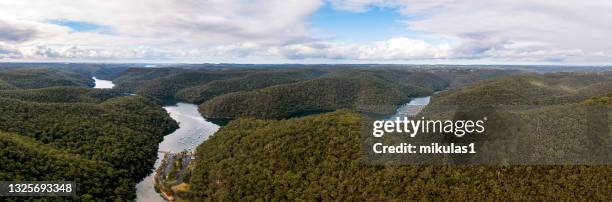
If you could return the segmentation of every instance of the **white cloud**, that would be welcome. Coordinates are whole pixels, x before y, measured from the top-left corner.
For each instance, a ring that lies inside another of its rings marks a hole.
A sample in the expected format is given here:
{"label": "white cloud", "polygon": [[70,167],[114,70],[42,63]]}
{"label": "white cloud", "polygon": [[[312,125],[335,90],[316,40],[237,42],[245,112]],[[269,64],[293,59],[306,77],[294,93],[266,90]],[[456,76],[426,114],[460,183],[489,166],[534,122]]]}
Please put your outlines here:
{"label": "white cloud", "polygon": [[156,44],[179,44],[205,45],[223,42],[228,43],[250,40],[271,43],[277,43],[287,40],[309,36],[305,27],[306,18],[318,8],[322,2],[316,0],[312,1],[290,0],[259,0],[255,1],[237,0],[210,0],[206,1],[192,0],[173,1],[163,0],[133,0],[129,1],[111,0],[104,1],[88,0],[73,1],[69,0],[27,0],[23,1],[0,1],[0,19],[9,20],[26,20],[36,22],[42,22],[55,19],[66,19],[97,24],[110,27],[119,35],[128,36],[133,40]]}
{"label": "white cloud", "polygon": [[17,20],[7,21],[0,18],[0,42],[9,43],[21,43],[30,41],[38,39],[43,39],[67,33],[67,29],[59,26],[36,22],[34,21],[25,21]]}
{"label": "white cloud", "polygon": [[[594,62],[609,63],[612,59],[612,43],[608,43],[612,30],[612,2],[569,0],[560,1],[548,0],[460,0],[231,0],[133,0],[129,1],[111,0],[102,1],[86,0],[26,0],[20,1],[0,0],[0,59],[24,59],[29,60],[50,59],[109,60],[116,59],[198,61],[208,61],[253,58],[270,58],[296,60],[311,59],[374,61],[449,60],[492,60],[509,62],[522,61],[582,62],[589,63]],[[327,2],[337,9],[354,12],[364,12],[374,7],[395,9],[406,17],[406,28],[431,36],[450,38],[451,42],[396,36],[387,40],[356,43],[342,43],[332,40],[313,37],[309,17]],[[109,29],[81,32],[51,22],[62,19],[93,24]]]}
{"label": "white cloud", "polygon": [[402,60],[433,59],[444,59],[451,56],[451,46],[448,44],[431,44],[421,40],[417,40],[403,37],[399,37],[384,41],[375,42],[366,44],[345,44],[321,41],[309,43],[294,44],[280,47],[273,48],[266,52],[273,53],[291,59],[324,59],[347,60],[370,61]]}
{"label": "white cloud", "polygon": [[29,40],[34,38],[39,34],[39,30],[37,30],[31,27],[25,27],[19,26],[5,22],[5,21],[0,20],[0,33],[0,41],[11,42],[21,42]]}
{"label": "white cloud", "polygon": [[[172,1],[164,0],[135,0],[131,1],[113,0],[102,1],[90,0],[32,0],[16,1],[0,0],[0,41],[18,44],[18,50],[25,59],[71,58],[94,59],[109,59],[113,57],[122,58],[170,60],[174,57],[183,58],[187,56],[200,57],[217,57],[223,54],[242,56],[248,55],[249,48],[247,44],[256,44],[270,47],[311,40],[307,24],[308,17],[324,3],[319,0],[306,1],[298,0],[209,0],[205,1],[193,0]],[[56,20],[67,20],[78,23],[82,22],[109,28],[104,32],[97,31],[81,32],[72,30],[68,27],[52,24]],[[243,44],[238,47],[232,47],[236,44]]]}
{"label": "white cloud", "polygon": [[[398,9],[403,15],[411,17],[407,24],[408,28],[435,35],[454,37],[463,45],[456,48],[454,55],[459,58],[490,58],[512,60],[524,60],[531,61],[535,60],[568,61],[587,61],[597,54],[600,61],[610,62],[610,56],[604,58],[605,52],[612,52],[612,43],[607,42],[612,33],[612,2],[608,1],[556,0],[494,0],[391,0],[330,0],[339,9],[362,11],[375,7],[389,7]],[[526,47],[517,47],[517,44],[539,44]]]}
{"label": "white cloud", "polygon": [[18,49],[12,49],[21,59],[30,60],[61,60],[65,59],[80,60],[93,60],[97,61],[106,60],[115,60],[113,59],[122,60],[136,59],[145,60],[170,60],[176,54],[165,51],[147,47],[138,47],[130,49],[115,49],[93,48],[82,48],[75,46],[58,46],[36,45],[37,46],[22,47]]}
{"label": "white cloud", "polygon": [[15,46],[7,44],[0,42],[0,59],[14,59],[21,58],[22,56],[20,51]]}

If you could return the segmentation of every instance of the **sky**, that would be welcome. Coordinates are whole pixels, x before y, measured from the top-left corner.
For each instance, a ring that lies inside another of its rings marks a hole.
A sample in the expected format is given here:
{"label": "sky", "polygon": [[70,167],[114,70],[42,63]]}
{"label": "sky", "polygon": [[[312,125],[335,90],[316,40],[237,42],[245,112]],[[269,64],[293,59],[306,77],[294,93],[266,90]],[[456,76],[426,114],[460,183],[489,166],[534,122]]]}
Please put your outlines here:
{"label": "sky", "polygon": [[556,64],[579,65],[612,65],[612,1],[600,0],[587,1],[581,0],[129,0],[78,0],[0,0],[0,62],[33,61],[92,62],[140,62],[215,63],[333,63],[466,64]]}

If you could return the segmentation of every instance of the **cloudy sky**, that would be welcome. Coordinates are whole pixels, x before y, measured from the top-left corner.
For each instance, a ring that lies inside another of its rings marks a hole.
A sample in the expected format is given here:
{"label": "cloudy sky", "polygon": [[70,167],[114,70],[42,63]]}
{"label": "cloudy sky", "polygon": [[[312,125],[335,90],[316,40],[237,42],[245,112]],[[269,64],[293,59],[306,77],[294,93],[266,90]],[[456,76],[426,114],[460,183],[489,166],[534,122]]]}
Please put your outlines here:
{"label": "cloudy sky", "polygon": [[467,64],[612,64],[612,1],[602,0],[585,1],[581,0],[129,0],[18,0],[0,0],[0,61],[76,61],[105,62],[179,62],[282,63],[434,63]]}

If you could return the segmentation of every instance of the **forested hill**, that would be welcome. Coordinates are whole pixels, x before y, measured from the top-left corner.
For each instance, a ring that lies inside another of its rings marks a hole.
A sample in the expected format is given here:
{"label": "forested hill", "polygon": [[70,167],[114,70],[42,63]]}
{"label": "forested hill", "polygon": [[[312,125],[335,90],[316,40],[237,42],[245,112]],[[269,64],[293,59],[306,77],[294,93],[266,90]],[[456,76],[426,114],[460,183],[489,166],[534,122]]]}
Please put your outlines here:
{"label": "forested hill", "polygon": [[287,83],[315,77],[324,74],[320,70],[298,69],[200,69],[194,70],[190,69],[168,68],[132,68],[125,71],[113,79],[117,89],[127,92],[131,92],[155,97],[161,100],[170,99],[177,99],[194,103],[200,103],[215,96],[232,92],[257,89],[273,85]]}
{"label": "forested hill", "polygon": [[411,97],[430,95],[435,91],[445,88],[448,84],[443,80],[432,74],[397,71],[364,71],[343,72],[335,75],[289,84],[274,86],[258,90],[233,93],[216,97],[201,105],[200,111],[205,117],[222,118],[251,117],[270,118],[284,118],[307,112],[328,111],[344,108],[357,109],[361,111],[384,114],[392,113],[398,104],[405,102]]}
{"label": "forested hill", "polygon": [[[194,69],[172,68],[131,68],[117,74],[112,79],[118,90],[154,97],[161,101],[180,101],[201,104],[201,111],[210,117],[234,118],[244,116],[250,116],[263,118],[292,116],[294,114],[307,114],[314,111],[334,110],[339,108],[381,104],[386,105],[394,105],[407,100],[407,95],[426,95],[432,92],[450,87],[455,87],[483,79],[515,74],[519,71],[496,69],[466,69],[460,68],[454,69],[434,68],[414,69],[382,68],[352,68],[304,66],[293,68],[214,68]],[[260,105],[270,105],[263,109],[249,109],[250,106],[238,106],[242,102],[251,102],[253,98],[245,98],[254,94],[260,101]],[[295,102],[297,108],[289,112],[281,106],[280,111],[269,108],[275,104],[282,104],[286,102]],[[257,97],[268,93],[275,93],[281,97],[272,96],[280,100],[273,100]],[[381,95],[384,91],[397,92],[397,95]],[[331,100],[335,97],[346,99],[348,95],[353,97],[348,100]],[[371,92],[380,98],[367,95]],[[323,88],[327,88],[325,92],[320,92]],[[288,95],[289,91],[296,96]],[[305,100],[303,95],[309,95]],[[319,85],[331,85],[325,87]]]}
{"label": "forested hill", "polygon": [[549,73],[544,75],[534,74],[529,74],[510,76],[478,82],[472,84],[464,87],[451,90],[438,94],[432,99],[431,108],[436,107],[438,105],[470,105],[474,106],[489,105],[549,105],[556,104],[573,103],[590,97],[602,95],[612,92],[612,73]]}
{"label": "forested hill", "polygon": [[18,68],[16,69],[12,69],[0,71],[0,89],[12,88],[13,87],[25,89],[40,88],[55,86],[70,86],[93,87],[95,82],[89,76],[62,69],[34,68],[28,68],[24,69]]}
{"label": "forested hill", "polygon": [[411,200],[438,200],[443,197],[458,200],[569,200],[578,198],[586,200],[610,200],[609,191],[612,187],[610,176],[612,169],[608,166],[375,166],[363,164],[361,150],[361,119],[359,114],[344,110],[336,112],[278,121],[247,119],[234,120],[197,148],[197,157],[188,191],[174,194],[195,201],[206,200],[234,201],[238,200],[287,201],[301,200],[314,201],[382,201]]}
{"label": "forested hill", "polygon": [[[487,155],[480,156],[476,155],[465,159],[453,159],[467,163],[475,163],[487,161],[487,159],[502,159],[511,164],[532,164],[556,162],[560,164],[592,164],[596,162],[604,163],[610,161],[609,148],[600,146],[612,144],[612,108],[608,106],[612,89],[612,73],[549,73],[544,75],[532,74],[518,75],[488,80],[443,92],[434,96],[431,103],[427,106],[421,116],[436,120],[476,120],[488,117],[485,138],[473,139],[464,137],[460,140],[451,138],[442,138],[446,135],[432,136],[441,138],[428,140],[443,143],[458,141],[470,142],[477,141],[482,150],[488,151]],[[563,147],[565,152],[554,149]]]}
{"label": "forested hill", "polygon": [[247,91],[243,91],[221,95],[208,100],[200,105],[200,111],[205,117],[220,118],[253,117],[262,118],[285,118],[315,112],[333,111],[337,109],[346,108],[354,109],[363,112],[381,114],[388,114],[393,113],[397,105],[407,102],[412,97],[425,96],[447,88],[461,86],[468,83],[484,79],[510,75],[519,72],[510,70],[478,70],[444,69],[406,70],[390,69],[351,69],[331,72],[321,77],[293,83],[276,85],[265,88]]}
{"label": "forested hill", "polygon": [[[129,184],[122,185],[125,181],[125,177],[113,167],[109,162],[93,160],[74,153],[41,143],[40,141],[18,134],[0,132],[0,175],[0,180],[5,181],[77,181],[81,200],[96,199],[100,200],[105,198],[110,199],[114,199],[119,195],[124,197],[129,196]],[[23,200],[23,197],[16,197],[12,200]]]}
{"label": "forested hill", "polygon": [[115,88],[122,91],[135,93],[141,85],[157,78],[161,78],[177,74],[186,70],[175,68],[131,68],[122,72],[112,79],[113,83],[116,85]]}
{"label": "forested hill", "polygon": [[[612,187],[610,176],[612,169],[608,166],[380,166],[364,165],[361,147],[361,115],[347,110],[284,120],[260,120],[251,118],[234,120],[198,147],[196,165],[193,170],[188,190],[179,191],[175,196],[196,200],[208,199],[217,200],[329,200],[352,201],[436,200],[443,197],[459,200],[571,200],[578,198],[597,201],[609,201]],[[560,154],[554,148],[562,146],[576,153],[585,152],[584,148],[599,147],[611,143],[612,120],[609,105],[611,86],[610,73],[551,73],[542,75],[536,74],[527,74],[496,78],[470,83],[456,82],[454,88],[435,95],[423,115],[429,118],[444,120],[481,118],[486,115],[490,118],[487,127],[487,142],[481,145],[489,157],[494,156],[515,163],[533,159],[521,158],[516,152],[528,153],[533,158],[568,158],[571,154]],[[474,114],[445,111],[448,106],[502,107],[498,114]],[[512,140],[556,146],[550,147],[520,147],[516,150],[503,142],[512,134],[519,134]],[[430,141],[443,143],[450,140],[439,135],[439,139],[428,137]],[[597,153],[586,154],[593,156],[606,155],[608,150]],[[447,158],[452,160],[473,161],[478,159]],[[256,97],[255,102],[267,101],[262,97]],[[594,142],[591,137],[603,137]]]}
{"label": "forested hill", "polygon": [[34,69],[44,69],[52,71],[58,71],[71,72],[75,74],[79,74],[85,77],[90,77],[94,75],[100,79],[111,80],[124,71],[130,68],[142,66],[142,64],[114,64],[92,63],[0,63],[0,72],[7,71],[15,70]]}
{"label": "forested hill", "polygon": [[488,69],[445,69],[441,68],[423,69],[405,69],[383,68],[374,69],[358,68],[305,68],[230,68],[196,69],[166,68],[130,68],[117,75],[113,80],[116,90],[150,96],[162,101],[181,101],[200,104],[200,112],[210,118],[233,118],[240,117],[283,118],[344,108],[350,108],[365,112],[372,112],[386,114],[393,112],[398,104],[408,101],[410,97],[430,95],[435,91],[464,85],[475,81],[519,73],[514,70]]}
{"label": "forested hill", "polygon": [[[157,156],[158,143],[162,141],[163,136],[175,130],[178,126],[155,100],[140,96],[122,96],[118,91],[85,88],[73,86],[59,86],[46,88],[0,90],[0,132],[2,159],[0,166],[0,180],[8,181],[15,180],[62,180],[75,181],[78,186],[77,193],[82,199],[109,200],[129,200],[135,198],[135,184],[149,173]],[[38,78],[44,78],[40,74]]]}
{"label": "forested hill", "polygon": [[212,98],[217,96],[234,92],[247,91],[265,88],[271,86],[293,83],[318,77],[326,73],[320,70],[299,69],[297,70],[286,70],[264,71],[256,71],[245,75],[227,79],[211,81],[207,83],[186,88],[179,91],[176,95],[177,98],[193,103],[200,104]]}
{"label": "forested hill", "polygon": [[44,102],[66,103],[77,102],[98,103],[108,99],[125,95],[116,90],[106,89],[96,89],[79,87],[69,86],[60,86],[56,87],[52,87],[35,89],[22,89],[4,90],[0,90],[0,97],[18,99],[23,101]]}
{"label": "forested hill", "polygon": [[0,90],[15,89],[17,88],[13,85],[3,80],[0,80]]}

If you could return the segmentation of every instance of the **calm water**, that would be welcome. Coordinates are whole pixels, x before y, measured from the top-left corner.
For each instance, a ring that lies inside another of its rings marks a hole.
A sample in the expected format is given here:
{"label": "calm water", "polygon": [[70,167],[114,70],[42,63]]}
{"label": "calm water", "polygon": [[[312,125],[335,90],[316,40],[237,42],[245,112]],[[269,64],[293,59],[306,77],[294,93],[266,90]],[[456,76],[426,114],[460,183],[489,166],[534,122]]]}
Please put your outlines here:
{"label": "calm water", "polygon": [[410,102],[403,105],[398,108],[395,114],[390,117],[389,120],[395,120],[397,116],[398,117],[401,117],[400,118],[414,116],[421,112],[422,108],[424,107],[430,103],[431,96],[426,96],[428,97],[421,97],[413,98]]}
{"label": "calm water", "polygon": [[[159,151],[177,152],[194,149],[211,135],[215,133],[219,128],[219,126],[212,123],[203,118],[198,111],[197,105],[185,103],[178,103],[177,105],[164,107],[171,117],[179,123],[180,128],[171,134],[165,136],[163,141],[159,145]],[[152,173],[136,185],[137,191],[137,201],[149,202],[150,201],[164,201],[162,197],[154,189],[153,170]],[[158,158],[155,164],[155,169],[157,169],[161,163],[162,153],[158,153]]]}
{"label": "calm water", "polygon": [[[219,129],[219,126],[208,121],[202,117],[198,111],[198,106],[193,104],[183,103],[179,103],[172,106],[165,106],[164,109],[169,113],[171,117],[179,123],[179,128],[171,134],[165,136],[163,141],[159,145],[159,151],[172,152],[180,152],[186,150],[191,150],[195,148]],[[145,178],[136,186],[137,192],[137,201],[149,202],[150,201],[166,201],[154,190],[154,182],[153,175],[154,169],[150,175]],[[109,89],[114,87],[112,81],[98,79],[94,76],[95,88],[104,89]],[[162,153],[158,153],[158,157],[154,165],[155,170],[160,166],[163,155]]]}
{"label": "calm water", "polygon": [[115,86],[112,81],[106,80],[97,79],[96,77],[93,77],[95,84],[94,88],[103,89],[110,89],[114,87]]}

